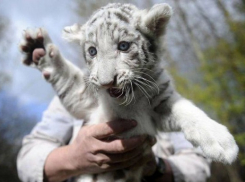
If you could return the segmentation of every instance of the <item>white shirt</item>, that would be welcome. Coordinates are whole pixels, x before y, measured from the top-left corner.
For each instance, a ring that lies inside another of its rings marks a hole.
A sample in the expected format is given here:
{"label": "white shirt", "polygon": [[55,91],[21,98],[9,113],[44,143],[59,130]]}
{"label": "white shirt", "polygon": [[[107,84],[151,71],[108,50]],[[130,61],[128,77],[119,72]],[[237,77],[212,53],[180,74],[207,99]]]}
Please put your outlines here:
{"label": "white shirt", "polygon": [[[68,144],[74,131],[79,129],[83,124],[82,120],[75,120],[65,109],[61,104],[58,98],[54,98],[48,108],[43,115],[42,121],[38,123],[33,129],[30,134],[24,137],[22,146],[17,159],[17,166],[19,177],[23,182],[43,182],[43,173],[45,161],[50,152],[56,148]],[[194,149],[192,145],[185,139],[183,134],[179,132],[163,133],[162,132],[157,134],[157,144],[152,148],[156,156],[167,159],[172,168],[175,182],[205,182],[210,175],[210,164],[208,160],[202,156],[202,154],[199,149]]]}

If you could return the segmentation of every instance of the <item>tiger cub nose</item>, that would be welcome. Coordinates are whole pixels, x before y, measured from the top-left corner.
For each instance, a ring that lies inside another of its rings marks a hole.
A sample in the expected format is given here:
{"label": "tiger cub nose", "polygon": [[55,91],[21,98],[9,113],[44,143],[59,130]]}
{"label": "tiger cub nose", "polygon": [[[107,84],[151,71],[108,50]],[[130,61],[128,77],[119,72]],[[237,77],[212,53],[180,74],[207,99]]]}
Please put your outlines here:
{"label": "tiger cub nose", "polygon": [[109,88],[113,86],[114,80],[108,82],[104,82],[100,83],[102,87],[104,87]]}
{"label": "tiger cub nose", "polygon": [[116,82],[117,76],[114,76],[113,80],[108,81],[100,82],[101,86],[106,88],[110,88],[116,85]]}

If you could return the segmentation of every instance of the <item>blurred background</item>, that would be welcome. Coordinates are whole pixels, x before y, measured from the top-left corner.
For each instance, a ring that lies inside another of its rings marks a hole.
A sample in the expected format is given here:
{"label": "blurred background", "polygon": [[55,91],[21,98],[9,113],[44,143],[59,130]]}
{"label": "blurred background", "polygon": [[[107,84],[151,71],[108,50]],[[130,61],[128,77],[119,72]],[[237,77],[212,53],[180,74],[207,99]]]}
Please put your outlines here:
{"label": "blurred background", "polygon": [[210,182],[240,182],[245,181],[245,84],[245,0],[127,0],[123,1],[95,0],[86,1],[78,0],[63,1],[55,0],[50,1],[34,0],[18,0],[12,1],[0,0],[0,182],[19,182],[16,170],[16,158],[23,136],[29,133],[34,125],[40,121],[43,112],[54,95],[52,88],[42,78],[40,73],[34,69],[28,68],[21,64],[21,55],[18,48],[23,30],[27,28],[44,27],[50,34],[54,42],[61,50],[64,56],[79,66],[83,66],[83,62],[80,48],[68,43],[61,39],[61,32],[63,27],[77,23],[84,23],[94,10],[110,2],[131,2],[140,8],[148,8],[157,3],[167,2],[174,8],[174,14],[169,25],[165,38],[166,42],[165,58],[169,70],[173,75],[177,89],[184,96],[192,100],[212,117],[228,127],[235,137],[240,149],[238,160],[231,166],[214,163],[212,165],[212,176]]}

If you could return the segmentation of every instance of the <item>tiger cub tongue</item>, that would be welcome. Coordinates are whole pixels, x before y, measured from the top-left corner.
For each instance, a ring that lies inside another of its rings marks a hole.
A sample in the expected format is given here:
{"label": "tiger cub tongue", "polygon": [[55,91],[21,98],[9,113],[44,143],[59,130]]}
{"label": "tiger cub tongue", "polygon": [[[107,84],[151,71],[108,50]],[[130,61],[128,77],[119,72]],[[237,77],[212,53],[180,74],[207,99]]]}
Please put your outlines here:
{"label": "tiger cub tongue", "polygon": [[124,96],[125,94],[126,93],[122,92],[122,89],[113,88],[109,88],[108,90],[108,94],[109,93],[111,97],[118,97],[119,98]]}

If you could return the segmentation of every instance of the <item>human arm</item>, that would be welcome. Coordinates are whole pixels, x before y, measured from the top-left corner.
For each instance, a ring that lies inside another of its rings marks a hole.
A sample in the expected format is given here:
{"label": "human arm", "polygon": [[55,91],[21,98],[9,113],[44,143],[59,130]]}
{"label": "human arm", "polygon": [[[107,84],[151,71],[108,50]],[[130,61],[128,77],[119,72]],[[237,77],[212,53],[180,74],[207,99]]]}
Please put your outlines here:
{"label": "human arm", "polygon": [[174,146],[173,147],[172,155],[170,155],[166,158],[169,162],[171,166],[174,176],[175,182],[186,181],[194,182],[198,181],[203,182],[207,181],[211,174],[210,173],[210,164],[211,160],[206,158],[200,148],[194,148],[192,144],[188,141],[186,139],[183,133],[181,132],[173,132],[167,134],[169,138],[170,143]]}
{"label": "human arm", "polygon": [[[142,152],[142,148],[136,146],[142,145],[142,139],[141,137],[124,140],[116,140],[112,142],[108,142],[103,145],[104,150],[116,150],[118,154],[104,155],[100,152],[96,155],[91,155],[98,158],[92,158],[93,167],[86,161],[80,160],[77,158],[86,159],[82,156],[92,150],[88,149],[96,143],[91,141],[93,134],[96,136],[101,135],[100,131],[104,131],[102,135],[106,137],[105,128],[108,125],[98,126],[97,129],[91,126],[82,127],[79,133],[83,136],[76,138],[81,140],[75,140],[71,145],[67,145],[72,136],[73,126],[77,124],[80,129],[82,123],[76,120],[76,121],[70,116],[61,104],[57,97],[51,103],[48,109],[44,114],[41,122],[37,124],[29,135],[24,138],[22,147],[19,153],[17,161],[17,167],[19,176],[22,181],[36,182],[40,182],[44,181],[44,174],[47,181],[61,181],[77,174],[88,173],[99,171],[116,169],[119,165],[121,168],[133,164],[137,159],[138,154]],[[122,126],[116,122],[109,123],[108,124],[112,127],[107,127],[107,131],[111,134],[129,129],[130,125],[129,123]],[[107,157],[111,157],[109,159],[117,162],[117,164],[110,166],[106,166],[107,163],[98,167],[98,161],[110,162]],[[88,150],[80,150],[77,144],[80,144],[80,147],[83,146],[82,140],[87,137],[86,144],[88,147],[81,147]],[[73,155],[71,151],[81,151],[79,156]],[[124,161],[132,158],[132,161],[128,163]],[[75,162],[73,163],[68,161],[80,161],[79,165]],[[71,160],[71,155],[79,160],[74,159]],[[91,131],[91,127],[96,131],[95,133]],[[121,160],[126,164],[120,165]],[[96,146],[99,147],[98,143],[101,143],[97,141]],[[103,138],[95,138],[94,140]],[[144,140],[144,144],[146,144],[146,140]],[[84,171],[89,169],[91,171]],[[117,123],[116,125],[112,123]]]}
{"label": "human arm", "polygon": [[[159,181],[164,181],[164,182],[173,180],[176,182],[186,181],[193,182],[199,181],[204,182],[210,177],[210,160],[206,159],[203,155],[200,149],[193,148],[192,144],[185,139],[183,133],[179,132],[173,132],[169,133],[159,133],[157,138],[158,142],[153,148],[154,152],[156,156],[161,158],[165,161],[166,170],[163,174],[163,176],[154,180]],[[172,175],[173,179],[170,178]]]}
{"label": "human arm", "polygon": [[[183,151],[183,153],[179,153],[177,156],[173,156],[170,158],[162,158],[162,162],[164,163],[164,169],[163,173],[159,172],[156,166],[157,166],[156,161],[155,162],[154,160],[155,164],[150,164],[151,168],[152,169],[156,169],[151,175],[146,177],[146,181],[151,182],[155,181],[156,182],[180,182],[185,181],[194,182],[198,181],[203,182],[207,181],[207,180],[210,176],[209,162],[204,159],[200,154],[200,156],[196,154],[192,151],[190,150],[188,151]],[[153,163],[153,161],[150,162]]]}
{"label": "human arm", "polygon": [[74,142],[70,145],[58,148],[51,152],[46,161],[44,170],[45,172],[47,181],[62,181],[70,177],[79,175],[83,174],[98,173],[110,171],[129,167],[135,165],[142,156],[143,145],[148,143],[146,141],[146,136],[136,137],[128,139],[117,139],[110,141],[106,141],[102,140],[109,136],[117,134],[129,129],[136,125],[134,122],[125,120],[120,122],[116,121],[109,122],[96,125],[89,126],[85,126],[80,129],[79,133]]}
{"label": "human arm", "polygon": [[44,113],[41,122],[37,123],[29,135],[25,136],[23,140],[22,146],[17,158],[17,168],[19,177],[22,181],[37,182],[43,182],[43,174],[44,164],[49,153],[55,149],[62,146],[67,144],[71,138],[74,122],[73,118],[69,115],[60,103],[58,98],[54,98],[48,108]]}

